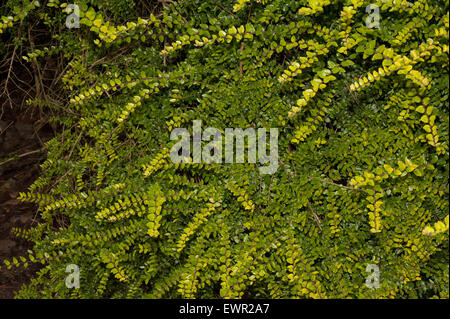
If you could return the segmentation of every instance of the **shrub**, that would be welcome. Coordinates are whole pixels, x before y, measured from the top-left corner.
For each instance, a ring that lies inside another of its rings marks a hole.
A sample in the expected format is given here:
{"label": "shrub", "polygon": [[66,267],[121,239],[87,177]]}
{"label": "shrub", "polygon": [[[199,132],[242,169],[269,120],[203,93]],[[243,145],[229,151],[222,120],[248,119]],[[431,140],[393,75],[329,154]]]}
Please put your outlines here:
{"label": "shrub", "polygon": [[[176,2],[152,3],[145,9],[130,1],[80,1],[80,29],[65,29],[65,3],[54,0],[32,8],[47,17],[49,30],[59,30],[53,40],[64,50],[64,71],[61,77],[60,105],[50,103],[58,112],[52,120],[62,128],[60,134],[46,144],[48,155],[42,166],[42,176],[19,199],[38,203],[42,221],[35,227],[26,231],[35,248],[20,260],[5,261],[6,268],[39,261],[43,266],[29,286],[23,287],[16,297],[102,298],[448,298],[449,272],[448,228],[448,58],[449,1],[318,1],[265,0],[211,1],[190,0]],[[279,169],[272,175],[260,175],[257,164],[235,164],[173,163],[169,156],[171,131],[178,127],[191,128],[193,120],[201,120],[205,128],[279,128]],[[73,263],[80,267],[80,289],[68,289],[65,284],[66,266]],[[377,265],[380,271],[379,288],[365,286],[369,265]],[[61,51],[31,50],[25,59],[38,62]],[[368,4],[379,6],[380,28],[373,27],[375,9]],[[17,24],[6,22],[3,32],[14,32]],[[16,14],[12,19],[31,23],[30,19]]]}

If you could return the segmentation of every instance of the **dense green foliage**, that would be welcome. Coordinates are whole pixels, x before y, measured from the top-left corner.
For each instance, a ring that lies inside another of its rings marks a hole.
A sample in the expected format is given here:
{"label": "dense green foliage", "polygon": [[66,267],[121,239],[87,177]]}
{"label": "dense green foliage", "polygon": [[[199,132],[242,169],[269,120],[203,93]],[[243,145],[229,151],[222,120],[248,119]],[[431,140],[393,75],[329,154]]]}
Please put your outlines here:
{"label": "dense green foliage", "polygon": [[[42,167],[42,175],[20,199],[39,204],[42,220],[35,228],[22,232],[36,245],[24,259],[5,261],[4,268],[39,262],[44,265],[30,285],[21,289],[17,297],[142,298],[422,298],[449,297],[448,194],[449,127],[448,108],[448,57],[449,1],[415,1],[309,0],[221,1],[191,0],[167,2],[122,0],[80,1],[80,28],[65,28],[65,3],[55,0],[35,5],[15,0],[3,8],[2,36],[8,40],[26,24],[39,22],[53,34],[46,44],[22,57],[29,63],[39,63],[51,57],[64,59],[59,103],[47,103],[56,113],[52,120],[64,129],[46,145],[49,153]],[[192,120],[202,120],[203,127],[230,128],[279,128],[279,168],[274,175],[260,175],[257,164],[172,164],[168,152],[172,144],[170,133],[174,127],[192,128]],[[65,287],[66,265],[77,264],[82,272],[79,290]],[[368,28],[366,7],[371,3],[380,6],[380,28]],[[380,288],[366,287],[368,264],[380,266]]]}

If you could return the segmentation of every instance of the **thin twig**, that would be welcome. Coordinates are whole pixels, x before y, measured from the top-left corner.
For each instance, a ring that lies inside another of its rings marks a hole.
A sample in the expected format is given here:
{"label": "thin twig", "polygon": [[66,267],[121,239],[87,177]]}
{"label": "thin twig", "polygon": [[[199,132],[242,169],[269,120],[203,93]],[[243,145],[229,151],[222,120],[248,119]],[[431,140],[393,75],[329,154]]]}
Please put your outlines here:
{"label": "thin twig", "polygon": [[214,0],[212,0],[213,2],[223,10],[232,15],[236,18],[238,17],[232,12],[227,9],[220,4],[218,3]]}
{"label": "thin twig", "polygon": [[2,131],[0,127],[0,135],[1,135],[6,132],[6,131],[14,122],[15,121],[11,121],[7,127],[3,130]]}
{"label": "thin twig", "polygon": [[318,216],[313,209],[308,199],[308,206],[316,221],[320,229],[321,230],[322,230],[321,223],[321,222]]}
{"label": "thin twig", "polygon": [[14,157],[9,159],[5,161],[0,163],[0,166],[12,161],[16,159],[16,157],[21,158],[34,154],[41,152],[41,151],[45,149],[43,148],[36,150],[25,153],[15,156]]}

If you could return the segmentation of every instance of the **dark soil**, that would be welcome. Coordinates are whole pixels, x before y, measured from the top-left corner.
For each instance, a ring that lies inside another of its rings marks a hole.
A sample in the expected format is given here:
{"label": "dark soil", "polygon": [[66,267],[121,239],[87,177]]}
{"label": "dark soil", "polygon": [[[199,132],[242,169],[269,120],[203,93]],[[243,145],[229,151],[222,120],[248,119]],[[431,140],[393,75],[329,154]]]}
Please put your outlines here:
{"label": "dark soil", "polygon": [[[52,137],[52,132],[47,126],[36,127],[37,120],[28,107],[13,109],[3,101],[0,101],[0,107],[3,107],[3,114],[0,120],[0,264],[4,265],[3,259],[11,260],[13,257],[28,256],[27,250],[33,247],[31,242],[17,237],[11,232],[13,228],[23,228],[28,229],[36,225],[38,218],[36,205],[21,202],[17,198],[20,192],[25,192],[27,189],[40,174],[40,169],[39,165],[45,157],[43,144]],[[28,283],[40,266],[31,264],[28,268],[21,267],[8,270],[3,266],[0,270],[0,298],[13,298],[15,292],[24,284]]]}

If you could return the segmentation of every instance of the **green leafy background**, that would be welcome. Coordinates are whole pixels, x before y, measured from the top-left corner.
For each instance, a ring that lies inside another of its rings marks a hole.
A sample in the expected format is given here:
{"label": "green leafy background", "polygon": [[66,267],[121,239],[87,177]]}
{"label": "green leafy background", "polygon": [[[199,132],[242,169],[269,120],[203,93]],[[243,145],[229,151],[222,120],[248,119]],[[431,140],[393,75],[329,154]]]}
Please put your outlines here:
{"label": "green leafy background", "polygon": [[[61,133],[46,144],[48,155],[42,166],[42,175],[20,199],[38,203],[42,219],[37,227],[25,231],[35,247],[24,258],[5,261],[2,267],[26,266],[33,261],[43,265],[31,282],[16,294],[21,298],[448,298],[449,272],[448,225],[448,69],[449,1],[286,1],[218,1],[192,0],[165,2],[120,0],[78,1],[81,13],[80,28],[65,28],[67,4],[60,1],[10,1],[2,9],[1,36],[8,42],[27,24],[39,23],[52,34],[42,45],[22,56],[26,63],[41,63],[49,58],[62,58],[63,64],[57,102],[47,104]],[[201,120],[204,128],[279,128],[279,168],[274,175],[259,175],[258,164],[172,164],[169,155],[171,130],[176,127],[192,128],[192,120]],[[66,268],[70,263],[80,266],[80,289],[69,289],[65,286]],[[380,269],[380,288],[366,287],[366,266],[375,263]],[[368,4],[379,5],[380,28],[367,28]],[[5,44],[0,49],[8,55]],[[20,45],[27,46],[27,37]]]}

